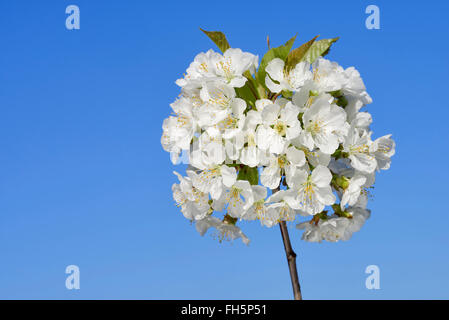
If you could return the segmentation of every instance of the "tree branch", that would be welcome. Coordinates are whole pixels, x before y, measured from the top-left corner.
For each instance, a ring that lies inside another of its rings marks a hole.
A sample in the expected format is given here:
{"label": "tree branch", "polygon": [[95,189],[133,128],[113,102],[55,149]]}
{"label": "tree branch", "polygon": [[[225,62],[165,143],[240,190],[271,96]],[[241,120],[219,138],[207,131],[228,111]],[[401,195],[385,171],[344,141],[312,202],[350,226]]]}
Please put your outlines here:
{"label": "tree branch", "polygon": [[291,244],[288,232],[287,226],[285,221],[280,221],[280,228],[285,250],[289,268],[293,291],[295,300],[302,300],[302,296],[299,281],[296,264],[296,254],[293,250]]}
{"label": "tree branch", "polygon": [[[282,220],[279,224],[283,241],[285,251],[287,259],[292,286],[295,300],[302,300],[302,296],[299,281],[296,264],[296,258],[297,256],[292,247],[291,244],[288,231],[286,222]],[[273,194],[280,190],[280,186],[275,189],[271,190]]]}

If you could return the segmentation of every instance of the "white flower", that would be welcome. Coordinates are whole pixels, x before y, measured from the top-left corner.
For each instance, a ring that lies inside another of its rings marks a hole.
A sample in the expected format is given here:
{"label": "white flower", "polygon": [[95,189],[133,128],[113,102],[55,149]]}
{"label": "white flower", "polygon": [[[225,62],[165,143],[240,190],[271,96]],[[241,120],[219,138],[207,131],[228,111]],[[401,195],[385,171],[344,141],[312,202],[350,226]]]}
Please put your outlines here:
{"label": "white flower", "polygon": [[256,108],[257,111],[262,112],[266,105],[267,106],[273,104],[273,102],[271,100],[267,99],[258,99],[260,100],[256,100],[255,104]]}
{"label": "white flower", "polygon": [[313,80],[316,85],[317,90],[320,92],[330,92],[340,90],[347,82],[347,78],[342,67],[337,64],[339,63],[329,61],[329,60],[323,58],[319,58],[312,64],[313,74]]}
{"label": "white flower", "polygon": [[186,218],[190,220],[199,220],[204,218],[208,213],[210,206],[208,203],[209,198],[207,194],[202,192],[197,189],[193,187],[190,177],[182,177],[179,173],[175,172],[173,173],[177,176],[180,182],[179,184],[173,184],[172,189],[173,193],[173,197],[177,204],[177,205],[181,207],[181,211]]}
{"label": "white flower", "polygon": [[247,245],[249,244],[250,240],[241,230],[240,228],[232,224],[227,223],[218,219],[217,217],[208,216],[203,219],[196,222],[196,228],[202,237],[206,233],[209,228],[215,228],[217,237],[220,242],[224,240],[233,240],[241,238],[243,243]]}
{"label": "white flower", "polygon": [[[359,208],[366,209],[368,201],[368,193],[366,192],[362,192],[353,208]],[[350,210],[352,208],[347,208],[346,211]]]}
{"label": "white flower", "polygon": [[345,232],[350,222],[347,218],[334,215],[329,218],[329,219],[322,221],[323,222],[317,226],[319,226],[322,239],[331,242],[336,242],[340,240],[343,240]]}
{"label": "white flower", "polygon": [[377,169],[386,170],[390,168],[391,158],[395,153],[395,142],[391,138],[391,134],[383,136],[377,139],[373,142],[374,157],[376,158],[377,164]]}
{"label": "white flower", "polygon": [[322,211],[326,205],[331,205],[335,202],[336,198],[332,191],[330,184],[332,176],[328,168],[320,165],[314,169],[310,175],[304,170],[297,170],[290,182],[289,186],[291,189],[287,192],[291,193],[285,199],[291,208],[300,210],[309,215],[313,215]]}
{"label": "white flower", "polygon": [[225,165],[222,165],[203,170],[198,174],[192,171],[187,172],[193,183],[193,186],[199,190],[204,193],[210,193],[211,198],[216,200],[220,198],[222,194],[223,190],[223,186],[227,187],[231,187],[235,182],[237,178],[237,174],[235,168],[232,168]]}
{"label": "white flower", "polygon": [[314,149],[313,151],[310,150],[302,144],[299,137],[297,137],[291,141],[291,145],[295,146],[299,150],[303,151],[309,164],[315,167],[319,165],[328,166],[331,160],[331,155],[329,154],[324,153],[318,149]]}
{"label": "white flower", "polygon": [[345,95],[349,95],[357,98],[361,100],[364,104],[368,104],[372,102],[372,100],[368,93],[366,92],[366,88],[362,79],[359,72],[353,67],[350,67],[344,70],[344,76],[347,78],[343,86],[342,90]]}
{"label": "white flower", "polygon": [[296,225],[296,228],[300,230],[304,230],[303,234],[301,239],[310,242],[320,242],[323,240],[322,236],[320,232],[320,228],[313,221],[307,221]]}
{"label": "white flower", "polygon": [[[286,200],[286,197],[289,197],[290,193],[285,190],[279,190],[270,196],[267,200],[268,206],[268,210],[276,211],[270,215],[273,225],[280,221],[293,221],[296,216],[296,210],[291,208]],[[277,220],[273,220],[275,217]]]}
{"label": "white flower", "polygon": [[[192,113],[192,105],[185,99],[182,98],[171,104],[171,106],[176,116],[171,116],[163,121],[163,132],[161,140],[161,143],[165,151],[171,152],[177,155],[179,154],[181,150],[188,150],[196,129],[197,125]],[[175,164],[177,157],[172,160]]]}
{"label": "white flower", "polygon": [[347,212],[351,215],[352,219],[350,219],[345,231],[345,234],[342,240],[349,240],[349,239],[352,235],[352,233],[357,232],[359,231],[366,221],[370,216],[370,210],[365,209],[361,207],[353,206],[355,207],[348,207]]}
{"label": "white flower", "polygon": [[348,123],[346,121],[346,113],[341,107],[329,103],[327,96],[322,96],[314,101],[311,107],[307,109],[303,115],[304,130],[300,133],[300,142],[310,150],[313,150],[316,145],[323,153],[330,154],[334,153],[339,146],[339,142],[343,140],[348,131],[349,127]]}
{"label": "white flower", "polygon": [[253,200],[254,200],[252,204],[248,209],[243,216],[244,221],[245,220],[249,220],[262,219],[266,214],[266,210],[267,208],[265,204],[265,200],[267,196],[267,189],[264,187],[257,185],[253,185],[252,187],[251,185],[253,196]]}
{"label": "white flower", "polygon": [[280,215],[279,212],[281,211],[274,207],[277,204],[273,204],[268,206],[264,214],[259,220],[262,225],[267,227],[270,228],[278,224],[280,220]]}
{"label": "white flower", "polygon": [[349,124],[353,127],[360,128],[365,130],[369,130],[369,127],[372,122],[372,115],[367,112],[358,112],[364,105],[363,101],[358,98],[355,98],[349,95],[347,98],[348,103],[345,108],[347,115],[347,120]]}
{"label": "white flower", "polygon": [[256,126],[262,122],[261,113],[254,110],[250,110],[247,114],[246,121],[243,132],[241,137],[241,141],[238,145],[242,147],[240,159],[242,163],[251,167],[255,167],[262,163],[266,162],[265,152],[258,147],[257,141]]}
{"label": "white flower", "polygon": [[262,184],[268,188],[273,189],[277,188],[281,180],[281,175],[285,174],[287,183],[290,182],[297,168],[302,167],[306,162],[305,156],[303,151],[296,148],[292,146],[292,147],[287,148],[285,154],[275,155],[271,154],[269,165],[265,167],[261,175],[261,180]]}
{"label": "white flower", "polygon": [[349,131],[348,135],[343,145],[343,151],[347,153],[348,157],[351,161],[351,165],[357,170],[368,173],[372,173],[377,167],[377,162],[375,157],[373,154],[373,149],[372,142],[370,136],[371,134],[367,131],[352,127]]}
{"label": "white flower", "polygon": [[[319,88],[317,84],[311,80],[305,82],[304,86],[298,91],[293,94],[292,99],[292,103],[296,105],[302,113],[310,107],[313,102],[319,95]],[[326,97],[329,99],[329,102],[333,101],[332,97],[327,95]]]}
{"label": "white flower", "polygon": [[184,88],[197,85],[198,83],[210,81],[218,81],[229,85],[232,87],[242,87],[247,80],[242,74],[246,71],[254,72],[258,65],[258,56],[245,52],[243,52],[239,49],[229,48],[223,55],[212,50],[205,53],[198,54],[190,65],[184,78],[176,81],[176,84]]}
{"label": "white flower", "polygon": [[183,79],[178,79],[175,83],[181,87],[188,85],[189,81],[203,79],[207,78],[212,79],[216,77],[214,61],[216,61],[221,58],[221,54],[217,53],[211,49],[205,53],[202,52],[195,57],[193,62],[190,65],[186,72],[187,73]]}
{"label": "white flower", "polygon": [[311,165],[315,167],[319,165],[328,166],[329,162],[330,162],[331,156],[328,154],[322,152],[321,150],[317,149],[311,151],[306,148],[301,148],[305,154],[308,161]]}
{"label": "white flower", "polygon": [[302,239],[310,242],[320,242],[324,240],[332,242],[342,241],[346,241],[351,238],[353,233],[359,231],[369,217],[370,215],[370,211],[359,207],[349,207],[347,211],[348,217],[340,217],[336,215],[332,215],[326,219],[321,219],[317,222],[311,221],[298,224],[296,228],[305,230],[302,236]]}
{"label": "white flower", "polygon": [[215,67],[215,72],[217,76],[221,77],[224,81],[226,83],[233,87],[240,87],[244,86],[247,80],[242,74],[246,71],[250,71],[254,72],[258,65],[258,57],[250,53],[244,52],[240,49],[234,48],[229,48],[223,55],[214,61]]}
{"label": "white flower", "polygon": [[243,101],[243,103],[232,103],[230,111],[228,115],[225,119],[218,123],[218,126],[223,133],[223,139],[231,139],[233,138],[242,131],[245,123],[245,117],[244,112],[246,108],[246,103],[242,100],[237,98],[237,101]]}
{"label": "white flower", "polygon": [[233,112],[240,114],[246,109],[246,102],[242,99],[236,97],[236,94],[233,88],[225,84],[216,82],[209,82],[204,85],[200,91],[200,98],[204,103],[196,109],[195,114],[198,121],[198,125],[203,128],[216,125],[216,124],[225,119]]}
{"label": "white flower", "polygon": [[351,206],[355,205],[361,193],[362,189],[362,188],[365,184],[367,180],[368,179],[364,176],[360,174],[356,174],[355,176],[350,179],[349,178],[349,183],[347,188],[344,191],[341,200],[341,209],[344,210],[344,207],[347,205]]}
{"label": "white flower", "polygon": [[254,202],[254,198],[251,186],[248,181],[244,180],[238,180],[222,194],[220,198],[213,202],[213,206],[214,210],[218,211],[222,211],[226,206],[228,214],[232,217],[241,219],[245,214],[246,210],[247,210],[252,206]]}
{"label": "white flower", "polygon": [[288,104],[283,108],[276,104],[270,104],[272,105],[265,106],[262,112],[262,118],[263,124],[257,128],[257,139],[258,147],[262,150],[268,150],[272,153],[281,153],[284,149],[289,141],[299,135],[301,131],[301,126],[297,117],[299,112],[298,108],[292,104]]}
{"label": "white flower", "polygon": [[[207,167],[215,166],[222,164],[225,160],[226,154],[225,149],[220,131],[214,127],[210,127],[199,137],[197,146],[199,147],[190,154],[193,158],[199,151],[202,163]],[[196,164],[197,160],[193,160],[191,164]]]}
{"label": "white flower", "polygon": [[245,134],[246,140],[248,145],[244,147],[241,152],[240,160],[242,163],[251,167],[255,167],[259,165],[264,158],[265,160],[264,153],[264,152],[257,147],[256,141],[256,137],[255,132],[251,131],[246,131]]}
{"label": "white flower", "polygon": [[[176,164],[182,151],[190,162],[184,177],[175,172],[180,182],[172,185],[173,196],[183,215],[195,224],[197,230],[203,236],[210,227],[215,229],[214,235],[221,241],[241,238],[246,245],[250,241],[236,225],[239,220],[259,220],[262,226],[272,227],[283,221],[292,221],[297,218],[313,216],[311,221],[298,224],[296,228],[303,229],[302,239],[314,242],[347,240],[364,225],[371,212],[366,209],[371,188],[379,171],[389,169],[392,157],[395,153],[395,143],[388,134],[372,141],[370,128],[373,118],[363,107],[372,102],[359,73],[354,67],[344,69],[337,63],[321,58],[316,59],[312,65],[304,61],[288,69],[282,59],[274,58],[266,66],[265,86],[258,86],[250,77],[254,75],[258,66],[258,56],[231,47],[222,54],[210,50],[197,55],[187,69],[184,77],[176,81],[181,91],[179,98],[170,105],[174,113],[163,121],[161,142],[162,147],[169,152],[172,162]],[[215,218],[213,213],[225,211],[223,219]],[[257,178],[260,185],[249,184]],[[254,96],[271,98],[255,99]]]}
{"label": "white flower", "polygon": [[[310,64],[304,61],[299,63],[291,70],[287,72],[284,67],[285,67],[285,62],[281,59],[275,58],[270,61],[266,67],[267,77],[266,75],[265,83],[268,88],[271,92],[278,93],[284,90],[292,91],[296,91],[300,89],[304,84],[308,80],[312,78],[312,74],[310,70]],[[274,79],[278,84],[273,81]]]}
{"label": "white flower", "polygon": [[326,219],[321,219],[317,222],[312,221],[301,223],[297,225],[297,229],[304,229],[302,239],[309,242],[321,242],[324,240],[332,242],[335,242],[343,239],[347,225],[349,224],[349,219],[336,216],[332,216]]}
{"label": "white flower", "polygon": [[271,227],[277,224],[281,221],[292,221],[295,217],[295,211],[289,207],[287,203],[284,201],[284,197],[288,194],[283,190],[278,191],[265,200],[267,193],[267,189],[260,186],[252,186],[254,194],[254,203],[245,215],[244,219],[249,220],[259,219],[262,225],[267,227]]}
{"label": "white flower", "polygon": [[370,113],[366,112],[357,112],[354,117],[349,120],[348,118],[348,121],[353,127],[360,128],[364,130],[369,130],[369,126],[371,125],[372,121],[372,117]]}

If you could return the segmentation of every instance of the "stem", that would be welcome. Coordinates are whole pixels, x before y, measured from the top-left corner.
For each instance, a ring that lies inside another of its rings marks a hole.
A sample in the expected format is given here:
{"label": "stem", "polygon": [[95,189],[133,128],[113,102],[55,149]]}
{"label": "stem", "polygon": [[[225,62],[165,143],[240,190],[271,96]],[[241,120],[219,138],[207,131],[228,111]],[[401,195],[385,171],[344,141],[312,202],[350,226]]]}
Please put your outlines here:
{"label": "stem", "polygon": [[302,300],[302,296],[299,281],[296,264],[296,254],[293,250],[291,244],[288,232],[287,226],[285,221],[280,221],[280,228],[285,250],[289,268],[293,291],[295,300]]}
{"label": "stem", "polygon": [[[279,224],[283,241],[284,247],[289,268],[289,271],[295,300],[302,300],[301,288],[300,287],[297,269],[296,264],[296,258],[297,256],[292,247],[290,240],[286,222],[282,220]],[[272,194],[273,194],[280,190],[280,187],[276,187],[278,188],[272,190]]]}
{"label": "stem", "polygon": [[281,94],[282,93],[278,93],[274,94],[274,97],[273,95],[271,99],[274,103],[275,101]]}

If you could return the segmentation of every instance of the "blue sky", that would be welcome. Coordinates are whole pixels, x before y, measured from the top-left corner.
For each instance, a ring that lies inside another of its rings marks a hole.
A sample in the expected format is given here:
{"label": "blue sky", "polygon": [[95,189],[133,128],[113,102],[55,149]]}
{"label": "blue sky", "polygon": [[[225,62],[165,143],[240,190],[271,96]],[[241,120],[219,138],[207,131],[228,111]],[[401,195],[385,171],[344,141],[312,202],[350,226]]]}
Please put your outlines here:
{"label": "blue sky", "polygon": [[[372,211],[371,219],[348,243],[312,244],[301,241],[299,232],[291,228],[292,243],[298,255],[298,264],[304,299],[416,299],[449,298],[449,215],[447,211],[448,187],[448,75],[449,3],[441,1],[288,1],[281,4],[270,1],[94,1],[1,1],[0,6],[0,192],[0,299],[291,299],[290,283],[279,228],[263,229],[258,223],[244,224],[244,230],[252,240],[248,248],[240,242],[218,244],[211,236],[200,237],[174,204],[170,187],[176,180],[168,155],[160,147],[161,125],[179,91],[174,83],[197,53],[215,47],[198,29],[225,31],[231,45],[263,56],[268,33],[273,46],[281,44],[298,32],[298,42],[305,42],[317,34],[323,37],[340,37],[328,57],[347,67],[353,65],[359,70],[374,101],[369,107],[374,119],[374,138],[391,132],[398,146],[391,168],[378,176],[369,207]],[[81,13],[81,30],[65,29],[65,7],[71,4],[79,5]],[[81,290],[67,290],[65,268],[71,264],[79,265],[81,273]],[[381,273],[380,290],[366,290],[365,267],[378,264]],[[381,30],[367,30],[365,9],[370,3],[380,7]]]}

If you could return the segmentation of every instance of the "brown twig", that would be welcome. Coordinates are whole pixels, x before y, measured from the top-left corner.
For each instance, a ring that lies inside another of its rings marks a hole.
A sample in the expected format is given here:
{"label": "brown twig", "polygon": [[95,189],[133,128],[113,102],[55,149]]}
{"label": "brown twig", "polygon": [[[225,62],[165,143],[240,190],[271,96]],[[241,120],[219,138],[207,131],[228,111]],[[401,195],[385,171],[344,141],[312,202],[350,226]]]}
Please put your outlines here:
{"label": "brown twig", "polygon": [[290,240],[286,223],[284,220],[279,223],[281,232],[287,259],[289,268],[293,291],[295,300],[302,300],[302,296],[299,281],[296,264],[296,253],[293,251]]}
{"label": "brown twig", "polygon": [[[302,300],[301,288],[300,287],[297,269],[296,262],[296,258],[297,256],[292,247],[290,240],[286,222],[282,220],[279,224],[283,241],[285,251],[288,264],[291,281],[295,300]],[[279,187],[271,191],[273,194],[281,189]]]}

